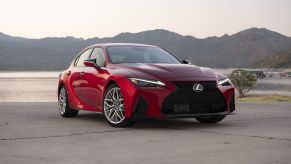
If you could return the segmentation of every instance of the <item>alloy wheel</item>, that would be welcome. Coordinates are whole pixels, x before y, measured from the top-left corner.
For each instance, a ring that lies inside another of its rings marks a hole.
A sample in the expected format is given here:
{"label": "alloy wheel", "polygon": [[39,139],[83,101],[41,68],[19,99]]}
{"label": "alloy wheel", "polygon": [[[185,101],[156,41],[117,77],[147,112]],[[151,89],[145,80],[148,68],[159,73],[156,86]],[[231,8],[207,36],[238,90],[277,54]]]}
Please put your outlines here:
{"label": "alloy wheel", "polygon": [[59,97],[59,101],[58,106],[59,104],[59,110],[62,115],[64,115],[66,110],[67,100],[67,96],[66,89],[63,87],[60,92]]}
{"label": "alloy wheel", "polygon": [[122,122],[125,118],[124,113],[124,104],[123,99],[120,88],[118,87],[112,87],[106,94],[104,100],[104,113],[108,121],[113,124],[118,124]]}

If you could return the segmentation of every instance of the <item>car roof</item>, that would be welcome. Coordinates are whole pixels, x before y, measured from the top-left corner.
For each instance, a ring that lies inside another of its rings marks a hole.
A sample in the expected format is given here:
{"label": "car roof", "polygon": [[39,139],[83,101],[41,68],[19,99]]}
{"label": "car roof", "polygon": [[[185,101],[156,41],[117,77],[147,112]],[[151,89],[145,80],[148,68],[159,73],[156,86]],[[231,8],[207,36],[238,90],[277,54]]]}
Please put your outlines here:
{"label": "car roof", "polygon": [[157,46],[143,44],[131,43],[104,43],[100,44],[96,44],[92,46],[100,46],[104,47],[115,46],[144,46],[151,47],[155,47]]}

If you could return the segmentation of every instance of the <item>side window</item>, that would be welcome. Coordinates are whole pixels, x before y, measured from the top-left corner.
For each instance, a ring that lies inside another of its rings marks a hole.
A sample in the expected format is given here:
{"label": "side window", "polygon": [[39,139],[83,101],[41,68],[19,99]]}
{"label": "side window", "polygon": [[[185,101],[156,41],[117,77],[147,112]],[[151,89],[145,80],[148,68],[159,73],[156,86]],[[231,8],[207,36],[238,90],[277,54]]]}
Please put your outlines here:
{"label": "side window", "polygon": [[97,61],[95,61],[98,66],[103,67],[105,64],[105,60],[103,50],[100,48],[94,48],[94,49],[90,57],[90,59],[95,60]]}
{"label": "side window", "polygon": [[76,66],[76,67],[80,67],[85,66],[84,64],[84,60],[88,59],[88,57],[90,54],[92,49],[91,48],[85,51],[79,56],[77,60],[78,60]]}

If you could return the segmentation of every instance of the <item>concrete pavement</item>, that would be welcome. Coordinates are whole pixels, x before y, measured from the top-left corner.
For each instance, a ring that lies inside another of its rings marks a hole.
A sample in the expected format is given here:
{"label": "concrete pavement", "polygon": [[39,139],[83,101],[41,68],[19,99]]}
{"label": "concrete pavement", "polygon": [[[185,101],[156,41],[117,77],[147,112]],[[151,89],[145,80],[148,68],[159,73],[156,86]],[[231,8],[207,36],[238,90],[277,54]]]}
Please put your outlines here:
{"label": "concrete pavement", "polygon": [[110,127],[102,116],[94,113],[86,112],[80,112],[78,118],[63,118],[58,114],[56,103],[0,103],[0,164],[13,163],[80,163],[84,164],[89,163],[116,163],[120,164],[124,163],[131,164],[166,163],[176,163],[224,163],[228,164],[238,163],[249,164],[254,163],[256,164],[291,163],[291,103],[241,103],[237,104],[237,115],[229,116],[220,123],[212,125],[202,124],[193,119],[149,120],[137,122],[132,128],[116,128]]}

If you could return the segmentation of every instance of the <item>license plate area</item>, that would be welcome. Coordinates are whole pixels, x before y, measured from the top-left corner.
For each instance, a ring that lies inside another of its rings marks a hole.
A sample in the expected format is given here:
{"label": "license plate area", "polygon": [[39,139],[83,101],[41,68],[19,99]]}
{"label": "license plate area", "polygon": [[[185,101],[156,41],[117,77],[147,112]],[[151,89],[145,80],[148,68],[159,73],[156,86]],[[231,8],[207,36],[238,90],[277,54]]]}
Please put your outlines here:
{"label": "license plate area", "polygon": [[190,104],[174,104],[174,113],[190,113],[191,112],[190,109]]}

